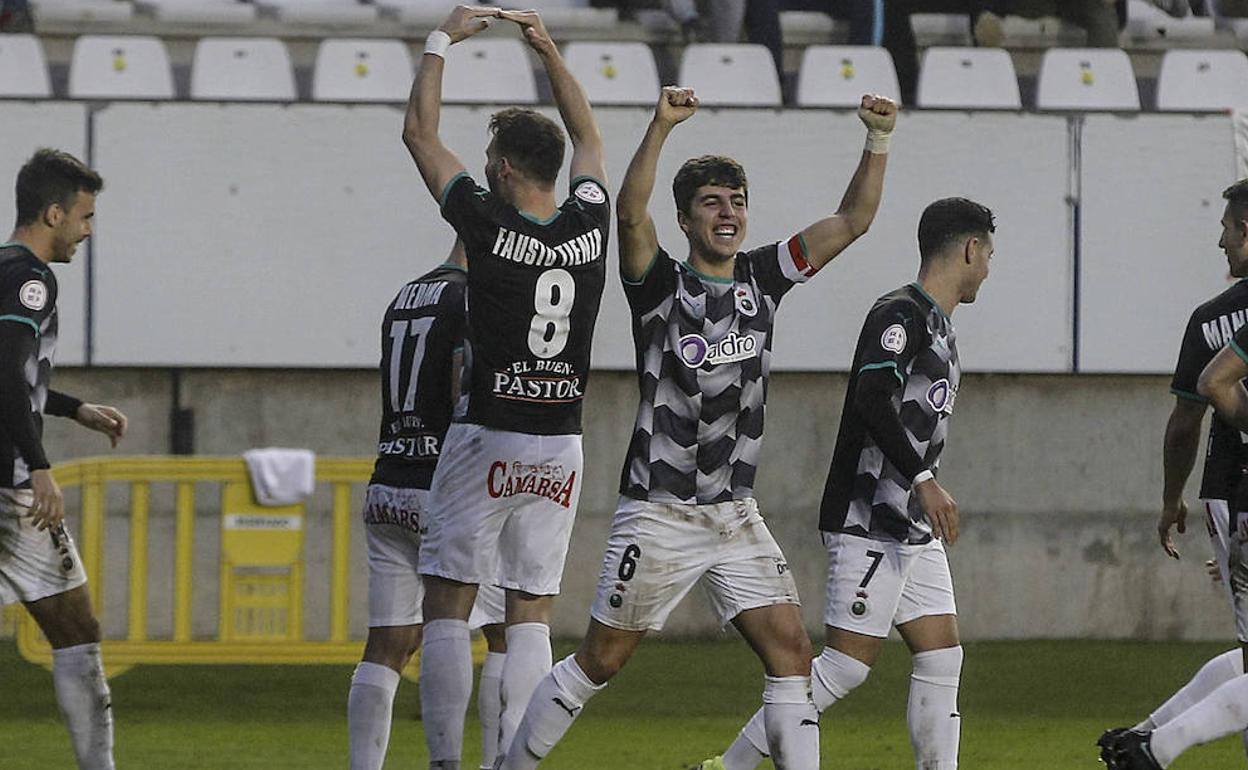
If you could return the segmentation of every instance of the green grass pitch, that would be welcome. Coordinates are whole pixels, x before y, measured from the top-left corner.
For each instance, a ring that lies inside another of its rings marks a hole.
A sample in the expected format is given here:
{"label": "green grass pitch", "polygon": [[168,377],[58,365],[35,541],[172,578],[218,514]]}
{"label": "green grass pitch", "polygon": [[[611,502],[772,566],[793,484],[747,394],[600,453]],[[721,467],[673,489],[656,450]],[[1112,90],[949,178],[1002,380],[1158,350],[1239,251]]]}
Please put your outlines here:
{"label": "green grass pitch", "polygon": [[[961,766],[970,770],[1073,770],[1098,767],[1093,742],[1104,728],[1137,721],[1187,679],[1204,661],[1228,646],[1213,643],[1043,642],[968,643],[960,698],[963,720]],[[351,666],[139,666],[112,680],[118,767],[123,769],[340,768],[346,767],[345,709]],[[551,770],[630,769],[680,770],[723,748],[759,703],[761,668],[740,639],[715,641],[647,641],[621,675],[589,705],[568,736],[542,766]],[[913,767],[904,718],[909,666],[905,648],[891,643],[868,682],[822,719],[822,767],[840,770],[909,770]],[[49,672],[20,660],[11,641],[0,641],[0,769],[43,770],[74,767],[68,737],[60,723]],[[404,681],[397,696],[387,768],[426,768],[417,687]],[[1172,766],[1173,770],[1221,770],[1248,766],[1239,737],[1230,737],[1191,751]],[[474,703],[469,712],[463,768],[476,768],[480,750]],[[555,657],[568,653],[572,645],[560,643]]]}

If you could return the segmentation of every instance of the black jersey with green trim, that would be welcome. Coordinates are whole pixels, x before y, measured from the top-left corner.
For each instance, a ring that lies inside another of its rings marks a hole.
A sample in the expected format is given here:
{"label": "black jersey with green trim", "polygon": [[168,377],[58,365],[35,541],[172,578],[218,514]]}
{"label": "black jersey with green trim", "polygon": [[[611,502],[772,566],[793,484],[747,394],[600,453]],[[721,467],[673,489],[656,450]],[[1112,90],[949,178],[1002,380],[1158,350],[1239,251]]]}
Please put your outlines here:
{"label": "black jersey with green trim", "polygon": [[463,421],[514,432],[548,435],[580,433],[583,398],[589,375],[591,345],[605,279],[605,257],[609,235],[610,209],[607,192],[599,181],[584,176],[571,181],[571,192],[551,220],[541,222],[531,219],[463,174],[448,183],[442,198],[442,214],[463,240],[469,263],[467,313],[468,402]]}
{"label": "black jersey with green trim", "polygon": [[388,305],[381,328],[381,380],[382,414],[377,460],[370,483],[396,487],[428,489],[454,409],[458,394],[452,392],[456,379],[453,373],[457,351],[462,345],[464,335],[466,270],[453,264],[445,264],[406,284]]}
{"label": "black jersey with green trim", "polygon": [[[15,323],[29,328],[38,341],[33,354],[23,365],[28,397],[38,433],[42,435],[42,416],[46,402],[53,364],[58,330],[57,303],[58,287],[55,275],[50,268],[23,245],[10,243],[0,246],[0,323]],[[29,485],[29,470],[15,444],[0,429],[0,488],[17,488]]]}
{"label": "black jersey with green trim", "polygon": [[901,386],[892,400],[911,445],[926,467],[936,474],[960,382],[960,369],[953,322],[918,284],[912,283],[879,298],[868,314],[859,336],[838,435],[821,505],[819,529],[830,532],[841,532],[875,539],[917,544],[931,541],[931,529],[917,499],[911,495],[911,480],[898,471],[874,440],[854,405],[858,378],[864,371],[889,370],[896,376]]}
{"label": "black jersey with green trim", "polygon": [[[1217,353],[1235,337],[1248,318],[1248,280],[1240,280],[1216,296],[1197,307],[1191,315],[1185,330],[1170,390],[1175,396],[1204,404],[1208,401],[1197,394],[1197,383],[1201,372]],[[1248,470],[1248,446],[1242,433],[1229,425],[1215,413],[1212,417],[1199,495],[1202,499],[1227,500],[1232,498]]]}

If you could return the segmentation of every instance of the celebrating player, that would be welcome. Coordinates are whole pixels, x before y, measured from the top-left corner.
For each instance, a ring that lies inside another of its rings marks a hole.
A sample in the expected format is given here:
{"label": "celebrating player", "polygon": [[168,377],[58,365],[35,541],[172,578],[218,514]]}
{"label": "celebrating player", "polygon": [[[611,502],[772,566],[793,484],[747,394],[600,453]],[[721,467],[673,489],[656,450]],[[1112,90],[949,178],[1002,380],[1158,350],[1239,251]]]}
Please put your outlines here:
{"label": "celebrating player", "polygon": [[[590,345],[601,296],[610,217],[601,138],[586,96],[566,67],[537,14],[461,5],[430,35],[407,109],[404,138],[425,182],[464,243],[469,267],[467,349],[469,367],[466,414],[450,427],[431,489],[420,554],[420,571],[426,578],[421,700],[432,768],[459,768],[464,716],[472,684],[467,622],[478,584],[495,584],[507,589],[501,749],[508,744],[534,686],[550,668],[549,615],[560,581],[582,482],[581,411],[589,370]],[[482,30],[493,16],[516,23],[543,63],[572,146],[570,196],[559,205],[553,193],[566,145],[558,124],[531,110],[509,108],[492,115],[485,173],[490,189],[479,187],[438,136],[441,84],[446,48]]]}
{"label": "celebrating player", "polygon": [[622,475],[620,503],[612,527],[587,635],[576,653],[558,663],[536,690],[502,766],[508,770],[535,767],[572,724],[586,702],[621,669],[648,630],[660,630],[673,607],[703,578],[715,610],[724,622],[731,621],[758,653],[766,671],[764,699],[771,751],[779,768],[818,768],[818,718],[810,696],[810,645],[801,622],[795,583],[754,499],[753,484],[761,444],[774,315],[782,298],[866,232],[878,208],[896,105],[884,97],[864,96],[858,115],[868,129],[867,146],[836,213],[784,241],[741,252],[748,218],[748,192],[744,169],[729,157],[705,156],[686,161],[673,181],[678,222],[688,242],[688,261],[678,262],[660,247],[648,206],[661,150],[672,128],[693,115],[698,103],[691,89],[665,88],[621,188],[617,211],[620,230],[620,270],[632,314],[641,399]]}
{"label": "celebrating player", "polygon": [[[377,463],[366,494],[364,517],[369,557],[369,631],[362,661],[354,672],[348,702],[349,749],[351,770],[381,770],[391,729],[392,704],[402,671],[421,642],[423,585],[418,571],[420,539],[419,530],[431,481],[460,390],[465,307],[466,262],[461,241],[457,241],[447,262],[403,286],[387,307],[381,329],[381,378],[382,416]],[[505,646],[502,590],[489,584],[479,592],[468,627],[483,627],[489,649],[482,673],[478,700],[482,718],[483,768],[493,768],[499,734],[500,676]]]}
{"label": "celebrating player", "polygon": [[104,183],[98,174],[67,153],[42,148],[20,170],[16,181],[17,223],[9,242],[0,247],[0,605],[21,600],[53,647],[53,678],[57,700],[68,728],[79,768],[110,770],[114,767],[111,699],[100,656],[100,629],[85,585],[86,576],[74,542],[63,525],[64,502],[42,445],[43,414],[69,417],[88,428],[106,434],[114,447],[126,432],[127,418],[114,407],[89,404],[48,388],[58,331],[56,278],[49,264],[70,262],[78,244],[91,235],[96,197]]}
{"label": "celebrating player", "polygon": [[[957,693],[962,659],[951,578],[942,541],[954,543],[959,529],[956,504],[935,478],[961,376],[951,315],[958,304],[973,302],[989,268],[995,228],[992,213],[982,205],[960,198],[937,200],[922,213],[918,233],[921,262],[918,280],[878,299],[867,316],[858,341],[837,440],[821,506],[819,527],[830,558],[825,610],[826,647],[811,664],[814,705],[821,713],[865,680],[892,625],[896,627],[914,656],[907,716],[918,770],[951,770],[957,767],[960,720],[957,710]],[[767,752],[771,726],[759,711],[722,757],[723,769],[754,768]]]}
{"label": "celebrating player", "polygon": [[[1248,680],[1244,675],[1248,644],[1248,557],[1243,537],[1248,519],[1248,497],[1242,480],[1248,467],[1248,454],[1239,432],[1248,429],[1248,411],[1242,381],[1248,374],[1244,351],[1248,349],[1248,333],[1235,329],[1235,318],[1248,310],[1248,284],[1241,280],[1195,310],[1187,325],[1171,389],[1177,398],[1165,433],[1163,510],[1158,527],[1162,548],[1171,556],[1179,558],[1170,529],[1184,532],[1187,512],[1181,493],[1195,462],[1202,419],[1208,402],[1215,406],[1200,494],[1205,506],[1207,524],[1221,581],[1227,588],[1241,648],[1225,652],[1208,661],[1192,679],[1136,727],[1111,729],[1098,740],[1103,762],[1117,770],[1153,770],[1166,767],[1184,750],[1227,734],[1247,730]],[[1237,278],[1248,277],[1248,179],[1227,187],[1219,246],[1226,255],[1230,274]]]}

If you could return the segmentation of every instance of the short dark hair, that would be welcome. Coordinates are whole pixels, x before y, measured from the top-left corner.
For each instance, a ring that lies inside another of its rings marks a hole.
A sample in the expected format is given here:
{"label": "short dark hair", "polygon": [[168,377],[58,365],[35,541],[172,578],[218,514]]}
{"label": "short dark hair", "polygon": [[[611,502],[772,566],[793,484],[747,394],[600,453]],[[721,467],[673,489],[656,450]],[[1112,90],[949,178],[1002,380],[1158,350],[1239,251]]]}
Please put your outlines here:
{"label": "short dark hair", "polygon": [[496,152],[525,174],[540,182],[553,186],[562,165],[565,149],[565,139],[562,129],[552,120],[531,109],[519,108],[507,108],[496,113],[490,118],[489,129],[493,136]]}
{"label": "short dark hair", "polygon": [[49,206],[56,203],[67,209],[72,205],[74,197],[78,192],[97,193],[104,187],[101,176],[72,155],[63,151],[42,147],[18,171],[16,186],[17,226],[33,224]]}
{"label": "short dark hair", "polygon": [[1248,219],[1248,179],[1241,179],[1228,187],[1223,191],[1222,196],[1233,210],[1234,214],[1237,219]]}
{"label": "short dark hair", "polygon": [[937,200],[926,207],[920,219],[918,230],[919,249],[922,260],[926,261],[938,254],[954,240],[968,236],[985,236],[995,231],[995,221],[993,213],[987,207],[965,198],[954,197]]}
{"label": "short dark hair", "polygon": [[705,155],[685,161],[680,168],[673,179],[673,192],[677,209],[683,214],[688,215],[693,198],[698,188],[707,185],[713,185],[740,189],[745,193],[748,203],[748,189],[745,171],[738,162],[729,157],[714,155]]}

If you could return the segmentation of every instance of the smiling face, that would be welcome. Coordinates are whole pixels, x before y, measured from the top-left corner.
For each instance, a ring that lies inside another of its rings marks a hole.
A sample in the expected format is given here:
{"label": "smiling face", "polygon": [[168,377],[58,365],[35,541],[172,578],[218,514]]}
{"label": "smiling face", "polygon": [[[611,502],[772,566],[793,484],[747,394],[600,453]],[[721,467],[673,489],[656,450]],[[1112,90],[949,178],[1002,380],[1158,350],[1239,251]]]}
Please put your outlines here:
{"label": "smiling face", "polygon": [[688,238],[691,255],[697,255],[711,263],[720,263],[732,260],[739,251],[746,234],[748,218],[748,205],[744,188],[707,184],[697,188],[689,205],[689,213],[677,212],[678,223]]}
{"label": "smiling face", "polygon": [[990,262],[995,252],[992,234],[987,233],[970,237],[966,243],[966,268],[962,294],[960,302],[965,303],[974,303],[980,287],[989,274]]}
{"label": "smiling face", "polygon": [[1237,206],[1232,202],[1227,203],[1221,221],[1222,232],[1218,244],[1223,251],[1226,257],[1230,274],[1236,278],[1248,277],[1248,224],[1238,210]]}
{"label": "smiling face", "polygon": [[58,263],[70,263],[78,245],[92,234],[96,195],[90,192],[80,191],[72,196],[69,208],[64,208],[59,204],[54,204],[45,211],[45,220],[52,230],[52,250],[51,261]]}

